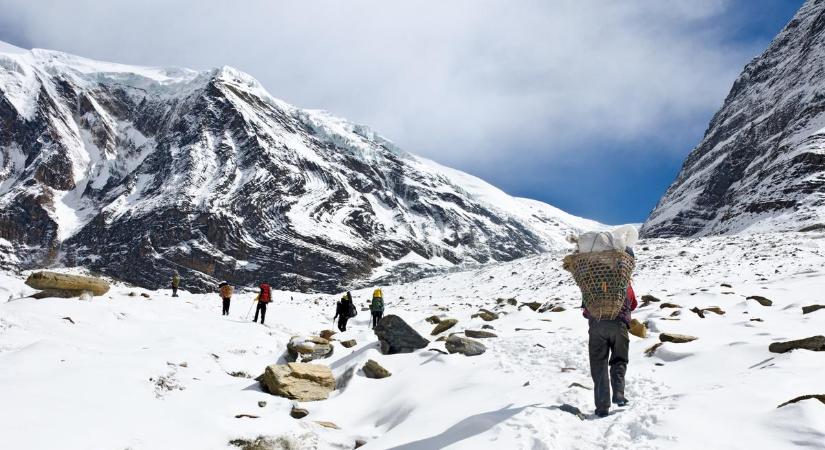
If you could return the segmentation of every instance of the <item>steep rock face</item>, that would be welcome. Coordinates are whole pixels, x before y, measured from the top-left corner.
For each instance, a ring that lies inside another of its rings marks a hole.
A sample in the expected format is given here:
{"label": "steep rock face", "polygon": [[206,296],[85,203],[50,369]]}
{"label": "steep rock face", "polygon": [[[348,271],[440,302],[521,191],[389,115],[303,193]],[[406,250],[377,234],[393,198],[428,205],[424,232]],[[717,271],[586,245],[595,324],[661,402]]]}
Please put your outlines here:
{"label": "steep rock face", "polygon": [[538,202],[513,198],[475,178],[405,152],[364,126],[352,124],[322,112],[301,110],[273,98],[250,76],[228,67],[200,73],[183,69],[155,69],[104,63],[47,50],[11,51],[0,49],[0,243],[6,254],[0,263],[9,266],[80,265],[150,288],[166,286],[173,271],[181,272],[185,287],[196,291],[212,288],[217,279],[248,286],[264,280],[288,289],[330,291],[368,279],[414,276],[456,265],[508,260],[562,246],[565,233],[599,226]]}
{"label": "steep rock face", "polygon": [[825,67],[825,0],[808,0],[763,54],[748,64],[733,86],[720,111],[714,116],[702,141],[690,154],[676,179],[642,228],[642,235],[650,237],[685,236],[773,230],[795,230],[825,222]]}

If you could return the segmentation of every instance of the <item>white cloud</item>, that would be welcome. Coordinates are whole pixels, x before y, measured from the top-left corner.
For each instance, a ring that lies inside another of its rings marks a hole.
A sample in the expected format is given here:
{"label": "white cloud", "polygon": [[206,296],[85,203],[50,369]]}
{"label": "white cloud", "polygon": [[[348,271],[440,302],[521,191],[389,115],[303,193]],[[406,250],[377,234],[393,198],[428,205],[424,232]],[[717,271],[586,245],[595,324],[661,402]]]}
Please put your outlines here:
{"label": "white cloud", "polygon": [[235,66],[257,77],[272,94],[302,107],[328,109],[334,114],[367,124],[409,150],[467,168],[504,158],[514,148],[528,157],[540,152],[543,158],[559,157],[597,142],[658,138],[696,125],[695,120],[716,109],[742,65],[756,49],[725,46],[725,35],[712,21],[728,7],[727,0],[639,0],[630,2],[585,0],[430,0],[422,1],[350,0],[346,1],[198,0],[185,1],[135,0],[0,0],[0,10],[13,19],[22,41],[101,59],[144,65],[173,65],[205,68],[227,64]]}

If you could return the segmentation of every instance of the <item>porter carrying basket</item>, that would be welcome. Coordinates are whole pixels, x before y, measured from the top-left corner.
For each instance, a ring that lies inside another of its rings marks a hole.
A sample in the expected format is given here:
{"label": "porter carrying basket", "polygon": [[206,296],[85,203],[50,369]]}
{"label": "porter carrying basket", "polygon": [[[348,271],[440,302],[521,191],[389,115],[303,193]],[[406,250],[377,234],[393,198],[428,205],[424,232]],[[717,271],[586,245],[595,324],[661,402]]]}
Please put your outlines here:
{"label": "porter carrying basket", "polygon": [[635,260],[631,255],[623,251],[615,250],[586,253],[575,253],[565,257],[563,267],[572,274],[575,281],[582,293],[584,305],[593,319],[600,320],[611,320],[617,318],[624,303],[628,286],[630,282],[635,265]]}

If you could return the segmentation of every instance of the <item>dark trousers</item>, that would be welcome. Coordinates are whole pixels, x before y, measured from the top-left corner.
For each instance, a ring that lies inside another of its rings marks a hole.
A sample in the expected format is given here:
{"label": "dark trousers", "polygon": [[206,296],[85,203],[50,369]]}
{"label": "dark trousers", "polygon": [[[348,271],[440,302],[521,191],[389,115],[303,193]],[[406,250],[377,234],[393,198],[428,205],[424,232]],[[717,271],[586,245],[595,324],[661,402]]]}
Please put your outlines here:
{"label": "dark trousers", "polygon": [[374,329],[383,317],[383,311],[372,311],[372,328]]}
{"label": "dark trousers", "polygon": [[231,297],[227,297],[222,299],[222,314],[225,315],[229,315],[229,310]]}
{"label": "dark trousers", "polygon": [[589,323],[589,356],[592,376],[594,384],[594,397],[596,410],[608,411],[611,404],[611,386],[613,392],[612,401],[617,402],[625,399],[624,395],[625,377],[628,362],[629,344],[628,329],[624,322],[617,320],[606,320],[598,321],[591,319]]}
{"label": "dark trousers", "polygon": [[259,314],[260,312],[261,321],[259,323],[264,324],[265,317],[266,313],[266,303],[258,302],[256,309],[255,314],[253,321],[253,322],[257,322]]}
{"label": "dark trousers", "polygon": [[172,286],[172,297],[177,297],[177,293],[178,287],[176,286]]}
{"label": "dark trousers", "polygon": [[348,323],[349,318],[344,316],[339,316],[338,323],[338,327],[339,331],[343,332],[346,331],[347,321]]}

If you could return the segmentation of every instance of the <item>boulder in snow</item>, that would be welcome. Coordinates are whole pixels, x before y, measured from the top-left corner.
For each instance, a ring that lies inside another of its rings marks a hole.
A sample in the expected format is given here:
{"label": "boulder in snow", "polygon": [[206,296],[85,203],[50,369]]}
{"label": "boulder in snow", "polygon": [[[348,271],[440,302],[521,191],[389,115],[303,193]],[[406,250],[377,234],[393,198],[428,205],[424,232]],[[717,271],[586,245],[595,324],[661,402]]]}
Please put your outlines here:
{"label": "boulder in snow", "polygon": [[261,382],[270,394],[300,401],[310,401],[325,400],[336,387],[335,379],[329,367],[323,365],[302,363],[289,363],[285,365],[273,365],[267,366]]}
{"label": "boulder in snow", "polygon": [[647,337],[647,327],[642,323],[636,319],[632,319],[630,324],[629,331],[632,335],[636,336],[643,339]]}
{"label": "boulder in snow", "polygon": [[432,336],[435,336],[451,328],[459,322],[455,319],[444,319],[439,322],[434,328],[431,333]]}
{"label": "boulder in snow", "polygon": [[333,348],[329,341],[323,338],[315,336],[304,337],[298,336],[292,337],[287,345],[288,356],[291,361],[309,362],[317,359],[326,358],[332,355]]}
{"label": "boulder in snow", "polygon": [[661,342],[684,343],[690,342],[699,339],[693,336],[671,333],[662,333],[658,336]]}
{"label": "boulder in snow", "polygon": [[478,317],[485,321],[491,321],[495,320],[499,318],[498,314],[491,311],[485,309],[481,309],[480,311],[472,316],[474,318]]}
{"label": "boulder in snow", "polygon": [[468,356],[475,356],[483,354],[486,350],[486,347],[480,342],[467,338],[463,338],[457,335],[451,335],[446,341],[445,347],[449,353],[459,353]]}
{"label": "boulder in snow", "polygon": [[785,353],[789,351],[800,349],[815,351],[825,351],[825,336],[819,335],[803,339],[783,342],[776,342],[769,345],[769,351],[773,353]]}
{"label": "boulder in snow", "polygon": [[68,297],[78,297],[85,292],[89,292],[96,296],[100,296],[106,294],[110,288],[109,283],[102,279],[94,277],[59,273],[47,271],[40,271],[32,274],[28,277],[25,283],[32,288],[54,293],[61,297],[65,297],[70,293],[77,293],[77,295],[71,295]]}
{"label": "boulder in snow", "polygon": [[494,338],[499,337],[495,333],[479,330],[465,330],[464,334],[468,337],[477,339],[482,338]]}
{"label": "boulder in snow", "polygon": [[753,295],[755,296],[751,296],[747,297],[747,300],[753,300],[757,301],[760,305],[765,306],[772,306],[773,301],[765,297],[757,295]]}
{"label": "boulder in snow", "polygon": [[821,305],[818,304],[814,305],[806,306],[802,307],[803,316],[805,314],[807,314],[812,313],[816,311],[821,309],[825,309],[825,305]]}
{"label": "boulder in snow", "polygon": [[382,379],[391,376],[391,373],[374,360],[370,359],[366,363],[363,368],[364,373],[367,378],[376,379]]}
{"label": "boulder in snow", "polygon": [[387,354],[408,353],[424,348],[430,343],[398,316],[394,315],[388,315],[383,318],[376,327],[374,331],[379,340],[382,353]]}

